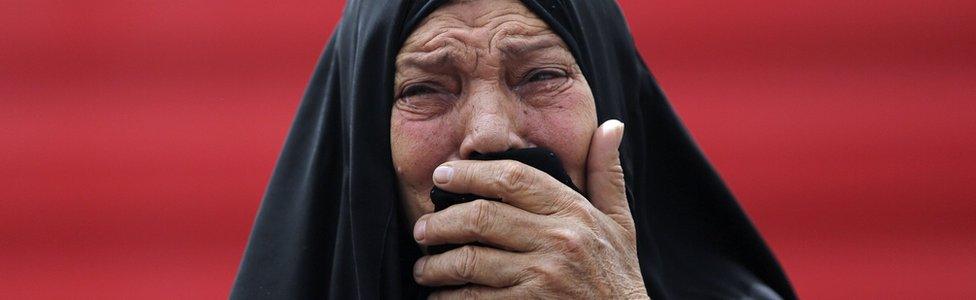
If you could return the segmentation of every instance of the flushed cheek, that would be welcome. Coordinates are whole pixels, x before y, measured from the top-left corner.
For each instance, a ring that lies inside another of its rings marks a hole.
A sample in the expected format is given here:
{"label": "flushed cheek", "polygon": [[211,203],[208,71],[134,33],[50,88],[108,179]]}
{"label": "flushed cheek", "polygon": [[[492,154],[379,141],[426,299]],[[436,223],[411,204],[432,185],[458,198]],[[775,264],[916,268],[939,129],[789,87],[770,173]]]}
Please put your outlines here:
{"label": "flushed cheek", "polygon": [[391,129],[391,134],[393,158],[399,179],[412,188],[421,189],[431,185],[431,175],[436,167],[441,163],[448,160],[456,151],[457,147],[455,129],[450,126],[453,122],[449,122],[444,118],[439,118],[420,121],[408,120],[394,116]]}
{"label": "flushed cheek", "polygon": [[580,92],[563,95],[557,106],[529,110],[525,122],[529,130],[526,134],[528,138],[536,144],[545,146],[553,150],[562,159],[567,171],[578,186],[585,189],[585,168],[589,145],[592,135],[596,127],[596,116],[593,104],[592,97],[585,93]]}

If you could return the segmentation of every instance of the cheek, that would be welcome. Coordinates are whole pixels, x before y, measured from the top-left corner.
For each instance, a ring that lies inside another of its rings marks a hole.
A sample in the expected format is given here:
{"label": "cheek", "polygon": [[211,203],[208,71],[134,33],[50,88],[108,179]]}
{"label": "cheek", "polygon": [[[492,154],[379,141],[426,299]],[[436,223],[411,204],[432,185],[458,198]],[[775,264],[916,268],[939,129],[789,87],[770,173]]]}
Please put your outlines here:
{"label": "cheek", "polygon": [[450,125],[448,118],[437,118],[425,120],[412,120],[399,116],[395,110],[391,119],[391,147],[394,165],[399,179],[403,185],[417,191],[431,186],[431,175],[436,167],[456,153],[457,148],[455,128]]}
{"label": "cheek", "polygon": [[592,135],[597,125],[595,106],[592,95],[587,88],[577,88],[561,95],[561,99],[550,106],[526,110],[524,121],[527,131],[525,135],[532,143],[552,149],[561,159],[567,171],[578,186],[585,189],[585,172],[586,160]]}

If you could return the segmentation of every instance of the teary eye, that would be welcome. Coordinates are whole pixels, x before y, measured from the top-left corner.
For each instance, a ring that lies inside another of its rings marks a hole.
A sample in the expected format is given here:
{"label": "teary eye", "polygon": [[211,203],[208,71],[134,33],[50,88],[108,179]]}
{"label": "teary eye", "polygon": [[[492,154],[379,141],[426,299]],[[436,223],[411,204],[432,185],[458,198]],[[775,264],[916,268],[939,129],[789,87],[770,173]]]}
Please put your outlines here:
{"label": "teary eye", "polygon": [[566,73],[560,70],[554,69],[543,69],[545,70],[540,70],[530,73],[526,82],[537,82],[566,77]]}
{"label": "teary eye", "polygon": [[438,92],[437,90],[429,86],[425,85],[413,85],[404,89],[399,98],[404,98],[423,95],[429,94]]}

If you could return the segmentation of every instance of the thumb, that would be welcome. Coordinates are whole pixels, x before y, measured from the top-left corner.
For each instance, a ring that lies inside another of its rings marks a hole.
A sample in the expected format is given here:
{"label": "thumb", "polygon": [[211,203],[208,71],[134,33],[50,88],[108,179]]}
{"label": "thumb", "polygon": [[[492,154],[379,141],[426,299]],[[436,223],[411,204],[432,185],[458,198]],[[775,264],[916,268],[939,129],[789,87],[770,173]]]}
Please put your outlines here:
{"label": "thumb", "polygon": [[591,203],[598,209],[622,224],[632,223],[631,213],[627,202],[624,175],[619,155],[619,149],[624,133],[624,123],[613,119],[605,122],[595,131],[592,137],[587,160],[587,188]]}

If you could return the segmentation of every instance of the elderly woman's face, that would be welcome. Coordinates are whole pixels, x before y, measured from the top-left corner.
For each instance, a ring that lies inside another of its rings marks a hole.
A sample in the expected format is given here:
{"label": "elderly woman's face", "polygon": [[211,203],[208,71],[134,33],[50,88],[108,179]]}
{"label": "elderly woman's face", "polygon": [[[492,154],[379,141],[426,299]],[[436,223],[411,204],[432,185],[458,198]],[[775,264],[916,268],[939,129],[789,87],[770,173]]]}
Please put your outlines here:
{"label": "elderly woman's face", "polygon": [[584,171],[591,136],[597,125],[594,100],[591,91],[574,58],[561,38],[549,29],[548,25],[517,0],[477,0],[473,1],[458,1],[445,5],[429,15],[407,39],[396,59],[395,104],[391,114],[391,143],[393,160],[403,201],[411,224],[420,216],[434,210],[428,194],[433,185],[432,173],[437,166],[447,161],[468,159],[471,154],[497,152],[515,148],[546,147],[557,153],[575,184],[585,189]]}

